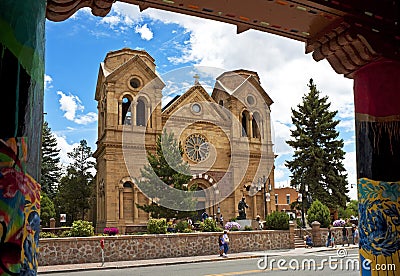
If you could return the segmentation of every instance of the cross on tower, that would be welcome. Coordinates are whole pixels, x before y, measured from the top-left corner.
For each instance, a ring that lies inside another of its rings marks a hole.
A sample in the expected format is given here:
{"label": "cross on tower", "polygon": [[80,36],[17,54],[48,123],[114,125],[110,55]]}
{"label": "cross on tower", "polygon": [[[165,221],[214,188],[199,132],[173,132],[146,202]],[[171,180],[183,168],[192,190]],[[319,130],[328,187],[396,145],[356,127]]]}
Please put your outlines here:
{"label": "cross on tower", "polygon": [[195,80],[194,85],[198,85],[199,84],[199,80],[200,76],[196,73],[193,77]]}

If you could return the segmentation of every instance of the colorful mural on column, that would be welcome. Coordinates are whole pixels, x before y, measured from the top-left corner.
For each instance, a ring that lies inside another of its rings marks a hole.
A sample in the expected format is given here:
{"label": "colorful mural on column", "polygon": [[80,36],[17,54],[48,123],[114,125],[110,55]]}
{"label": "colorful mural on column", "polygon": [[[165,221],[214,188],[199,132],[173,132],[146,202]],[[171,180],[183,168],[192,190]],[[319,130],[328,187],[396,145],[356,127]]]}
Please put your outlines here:
{"label": "colorful mural on column", "polygon": [[[391,182],[375,181],[364,178],[358,180],[359,206],[360,219],[359,224],[359,233],[360,257],[367,269],[362,269],[366,271],[370,270],[370,275],[399,275],[394,273],[400,269],[400,203],[398,200],[400,197],[400,182]],[[382,271],[378,271],[376,265],[379,264],[378,268],[382,268]]]}
{"label": "colorful mural on column", "polygon": [[1,122],[0,127],[0,276],[7,275],[37,275],[37,259],[40,224],[40,186],[35,180],[40,178],[40,159],[41,131],[43,112],[44,67],[44,28],[46,1],[2,0],[0,4],[0,81],[1,85],[0,118]]}
{"label": "colorful mural on column", "polygon": [[400,104],[400,78],[400,63],[388,60],[380,60],[362,68],[355,74],[354,83],[356,121],[358,188],[359,210],[359,235],[360,259],[362,275],[399,275],[400,267]]}
{"label": "colorful mural on column", "polygon": [[38,246],[40,226],[39,209],[40,211],[40,186],[34,179],[24,172],[24,164],[27,155],[26,142],[23,138],[12,138],[6,141],[0,139],[0,235],[0,275],[36,275]]}

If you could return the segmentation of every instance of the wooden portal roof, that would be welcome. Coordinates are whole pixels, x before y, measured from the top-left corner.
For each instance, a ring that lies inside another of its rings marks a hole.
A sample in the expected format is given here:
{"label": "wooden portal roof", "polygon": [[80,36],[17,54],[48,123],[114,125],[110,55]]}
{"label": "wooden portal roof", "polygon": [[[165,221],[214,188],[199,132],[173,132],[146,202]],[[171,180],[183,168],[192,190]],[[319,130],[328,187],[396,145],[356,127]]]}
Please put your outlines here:
{"label": "wooden portal roof", "polygon": [[[236,25],[238,33],[251,29],[255,29],[306,42],[306,52],[312,52],[315,60],[327,58],[335,71],[351,77],[355,70],[372,61],[382,57],[400,60],[400,1],[386,0],[299,0],[295,1],[285,0],[254,0],[250,1],[232,0],[217,1],[211,0],[125,0],[121,2],[138,5],[141,11],[150,7],[224,22]],[[83,7],[91,7],[93,15],[106,16],[109,12],[115,0],[47,0],[47,19],[54,21],[62,21],[73,15],[79,9]]]}

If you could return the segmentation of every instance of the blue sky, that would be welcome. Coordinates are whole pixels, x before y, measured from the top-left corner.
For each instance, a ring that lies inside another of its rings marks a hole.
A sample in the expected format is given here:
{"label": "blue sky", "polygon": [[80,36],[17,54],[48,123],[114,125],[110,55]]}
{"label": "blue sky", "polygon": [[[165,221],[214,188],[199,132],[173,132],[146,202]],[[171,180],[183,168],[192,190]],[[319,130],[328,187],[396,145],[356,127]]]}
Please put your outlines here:
{"label": "blue sky", "polygon": [[[99,65],[104,59],[107,52],[127,47],[134,49],[145,49],[155,60],[158,74],[166,76],[172,71],[189,66],[202,66],[213,67],[223,70],[247,69],[258,72],[262,85],[274,102],[271,108],[273,121],[275,152],[279,156],[276,160],[275,180],[277,187],[287,185],[290,173],[283,164],[292,157],[292,149],[284,142],[289,139],[291,109],[301,102],[301,98],[307,91],[307,83],[312,77],[323,96],[327,95],[332,103],[332,110],[339,110],[337,118],[341,120],[338,130],[345,143],[346,158],[344,162],[349,176],[349,183],[356,183],[356,177],[353,90],[353,81],[336,74],[326,61],[315,62],[310,55],[304,55],[305,47],[303,43],[257,31],[251,30],[236,35],[236,27],[228,24],[151,9],[140,13],[137,6],[116,2],[111,12],[104,18],[93,16],[89,9],[82,9],[71,18],[62,22],[46,22],[46,54],[45,117],[56,136],[61,151],[61,158],[64,163],[68,162],[67,153],[82,139],[86,139],[94,152],[97,135],[97,105],[94,96]],[[351,198],[356,198],[356,187],[350,193]],[[193,83],[193,79],[188,79],[186,83]],[[205,84],[205,79],[200,79],[200,83]]]}

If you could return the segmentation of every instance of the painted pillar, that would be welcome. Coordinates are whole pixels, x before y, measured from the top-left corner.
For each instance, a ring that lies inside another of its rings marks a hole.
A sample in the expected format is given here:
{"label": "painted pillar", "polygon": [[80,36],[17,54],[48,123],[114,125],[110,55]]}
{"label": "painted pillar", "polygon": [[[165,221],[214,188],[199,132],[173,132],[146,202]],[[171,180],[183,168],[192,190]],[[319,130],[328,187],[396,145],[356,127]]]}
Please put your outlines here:
{"label": "painted pillar", "polygon": [[[357,157],[359,213],[360,218],[359,225],[359,235],[360,257],[362,275],[397,275],[400,268],[400,62],[383,59],[382,60],[368,64],[357,71],[354,78],[354,89],[355,97]],[[366,267],[367,259],[371,262]]]}
{"label": "painted pillar", "polygon": [[44,65],[44,30],[46,1],[2,0],[0,6],[0,76],[1,91],[0,112],[1,123],[0,130],[0,269],[0,275],[37,275],[37,259],[40,223],[39,213],[40,209],[40,186],[36,181],[40,176],[40,159],[41,131],[43,111]]}

